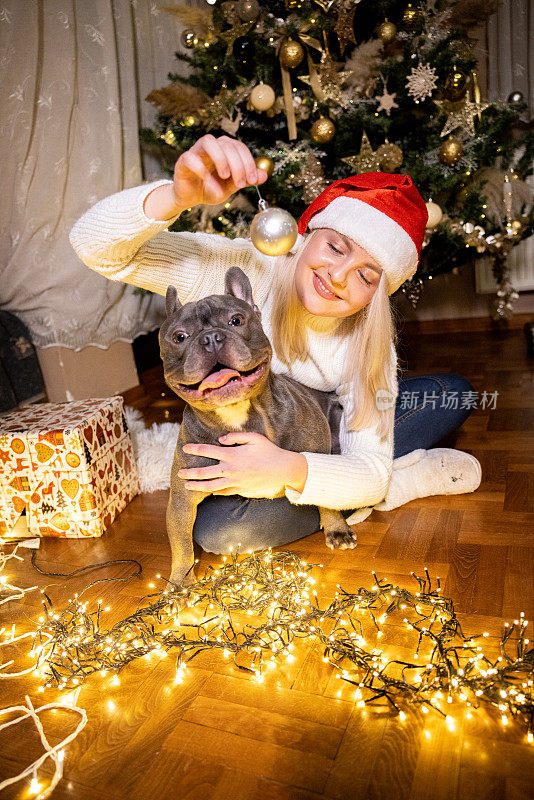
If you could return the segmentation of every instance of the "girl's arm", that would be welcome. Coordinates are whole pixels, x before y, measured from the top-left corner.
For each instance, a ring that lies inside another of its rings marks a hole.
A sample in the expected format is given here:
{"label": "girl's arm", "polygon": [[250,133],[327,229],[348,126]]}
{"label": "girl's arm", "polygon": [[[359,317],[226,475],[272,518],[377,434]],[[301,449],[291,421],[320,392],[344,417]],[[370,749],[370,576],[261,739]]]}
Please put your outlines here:
{"label": "girl's arm", "polygon": [[308,466],[307,478],[301,493],[286,486],[285,495],[293,504],[316,505],[339,510],[373,506],[385,498],[390,483],[393,465],[393,435],[396,393],[398,393],[396,373],[397,365],[395,349],[392,345],[394,379],[390,385],[395,386],[395,395],[390,408],[381,412],[389,416],[388,434],[385,440],[380,440],[373,428],[360,431],[352,431],[348,429],[347,420],[352,409],[353,399],[351,388],[345,383],[336,390],[343,409],[340,426],[340,444],[341,454],[326,454],[303,452]]}
{"label": "girl's arm", "polygon": [[170,232],[166,229],[178,218],[179,212],[171,219],[159,220],[146,216],[145,201],[157,186],[172,185],[172,180],[162,179],[127,189],[100,200],[79,218],[70,231],[69,239],[75,251],[86,266],[110,279],[127,283],[164,295],[170,283],[176,286],[179,300],[184,303],[224,290],[224,277],[227,269],[234,265],[240,266],[250,279],[256,301],[262,302],[272,274],[271,258],[258,252],[249,239],[238,238],[233,240],[219,235],[200,232]]}

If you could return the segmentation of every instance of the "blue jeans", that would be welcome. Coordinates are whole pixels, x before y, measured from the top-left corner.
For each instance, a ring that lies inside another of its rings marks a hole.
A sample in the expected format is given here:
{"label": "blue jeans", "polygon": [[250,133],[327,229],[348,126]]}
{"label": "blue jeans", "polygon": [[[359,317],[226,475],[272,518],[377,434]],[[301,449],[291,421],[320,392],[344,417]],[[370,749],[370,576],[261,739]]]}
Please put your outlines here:
{"label": "blue jeans", "polygon": [[[239,495],[210,495],[199,504],[192,537],[206,552],[227,554],[231,545],[235,551],[257,550],[284,545],[321,530],[319,511],[316,505],[294,505],[286,497],[257,499],[245,498]],[[473,408],[461,408],[462,392],[475,391],[472,386],[463,376],[452,372],[408,377],[399,380],[394,425],[394,459],[420,448],[429,449],[450,433],[458,429],[472,412]],[[450,402],[451,393],[456,393],[457,402]],[[345,517],[350,516],[352,510],[342,511]]]}

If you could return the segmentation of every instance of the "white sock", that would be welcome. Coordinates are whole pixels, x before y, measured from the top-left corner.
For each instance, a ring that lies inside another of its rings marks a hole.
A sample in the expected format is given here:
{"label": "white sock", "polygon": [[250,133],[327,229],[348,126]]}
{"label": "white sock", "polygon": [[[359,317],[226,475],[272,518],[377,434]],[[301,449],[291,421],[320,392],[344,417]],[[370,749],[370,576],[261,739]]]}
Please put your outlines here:
{"label": "white sock", "polygon": [[391,510],[418,498],[434,495],[461,494],[475,491],[481,483],[481,463],[472,455],[459,450],[448,448],[435,448],[430,450],[418,449],[394,460],[392,478],[386,496],[383,501],[374,506],[377,510]]}

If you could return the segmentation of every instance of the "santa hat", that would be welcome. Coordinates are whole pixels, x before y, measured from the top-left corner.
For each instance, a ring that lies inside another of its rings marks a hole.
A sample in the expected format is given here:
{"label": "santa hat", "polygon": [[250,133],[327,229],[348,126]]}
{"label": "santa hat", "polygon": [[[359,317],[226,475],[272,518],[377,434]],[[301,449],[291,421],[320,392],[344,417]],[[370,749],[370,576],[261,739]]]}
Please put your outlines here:
{"label": "santa hat", "polygon": [[318,228],[330,228],[351,238],[379,262],[387,278],[388,294],[395,292],[401,284],[416,272],[428,216],[426,204],[408,175],[379,172],[366,172],[333,182],[310,204],[299,219],[297,243],[301,241],[306,230]]}

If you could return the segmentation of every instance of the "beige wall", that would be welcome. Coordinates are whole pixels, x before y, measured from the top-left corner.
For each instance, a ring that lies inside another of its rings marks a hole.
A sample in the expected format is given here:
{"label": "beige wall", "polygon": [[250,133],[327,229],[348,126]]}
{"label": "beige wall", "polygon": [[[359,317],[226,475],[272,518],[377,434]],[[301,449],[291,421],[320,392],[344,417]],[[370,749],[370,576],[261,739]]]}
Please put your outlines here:
{"label": "beige wall", "polygon": [[[475,289],[475,275],[474,266],[466,264],[458,268],[458,275],[450,273],[438,276],[429,281],[425,281],[420,299],[415,309],[405,295],[400,290],[393,299],[393,303],[403,319],[410,320],[456,319],[488,316],[493,294],[476,294]],[[519,297],[514,303],[513,314],[530,313],[534,317],[534,291],[520,293]]]}

